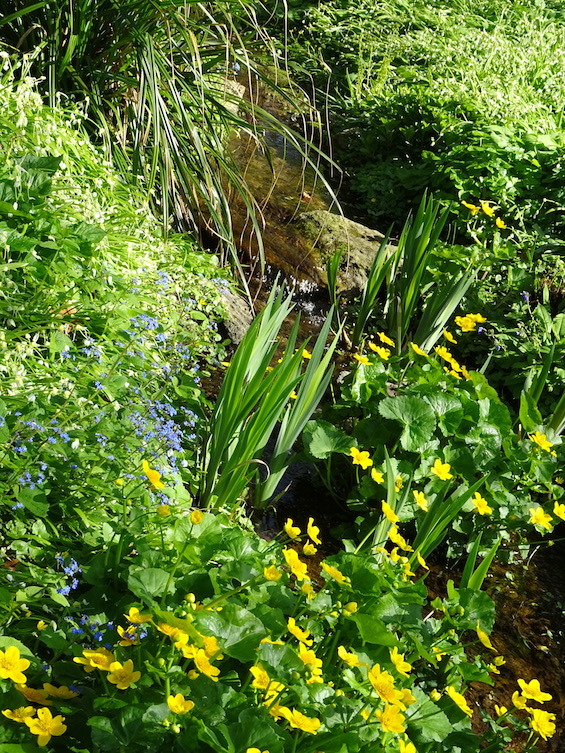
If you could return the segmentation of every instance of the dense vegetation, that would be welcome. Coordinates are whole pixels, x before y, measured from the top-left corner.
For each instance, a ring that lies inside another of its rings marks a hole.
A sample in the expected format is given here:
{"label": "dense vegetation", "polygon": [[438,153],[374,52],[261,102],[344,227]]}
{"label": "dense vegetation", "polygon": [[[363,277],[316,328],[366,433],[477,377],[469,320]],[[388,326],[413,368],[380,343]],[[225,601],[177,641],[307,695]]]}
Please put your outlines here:
{"label": "dense vegetation", "polygon": [[[543,678],[524,674],[497,648],[495,603],[484,589],[492,562],[510,563],[565,521],[562,433],[565,429],[562,187],[564,18],[558,2],[403,3],[399,0],[292,2],[288,13],[253,3],[54,2],[9,4],[0,48],[0,386],[0,555],[0,748],[2,752],[167,750],[191,753],[418,753],[536,751],[558,736],[563,716]],[[366,222],[397,224],[378,250],[360,295],[340,296],[336,281],[345,248],[327,262],[330,308],[316,340],[301,342],[296,323],[284,339],[280,332],[294,305],[278,282],[236,350],[221,336],[222,300],[243,270],[231,232],[230,195],[236,189],[259,233],[258,207],[225,147],[230,129],[243,129],[256,140],[267,123],[304,152],[312,145],[248,101],[236,101],[231,86],[239,70],[281,94],[272,64],[288,35],[291,73],[302,82],[312,77],[333,134],[333,158],[345,169],[347,186]],[[309,465],[309,487],[300,509],[267,535],[255,529],[265,509],[276,507],[287,483],[285,472],[297,459]],[[218,235],[218,257],[203,250],[196,238],[199,224]],[[468,690],[491,685],[496,704],[487,708]],[[496,685],[507,664],[511,690]]]}

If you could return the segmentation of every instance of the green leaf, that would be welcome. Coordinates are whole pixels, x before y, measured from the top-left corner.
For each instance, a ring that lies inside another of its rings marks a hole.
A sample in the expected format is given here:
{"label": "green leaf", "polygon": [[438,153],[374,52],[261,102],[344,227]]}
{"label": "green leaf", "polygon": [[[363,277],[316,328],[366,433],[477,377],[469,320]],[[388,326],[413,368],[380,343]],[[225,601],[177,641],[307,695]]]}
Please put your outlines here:
{"label": "green leaf", "polygon": [[379,405],[379,411],[383,417],[398,420],[404,427],[400,440],[403,448],[408,451],[418,451],[431,439],[436,426],[436,418],[430,405],[422,398],[412,395],[385,398]]}
{"label": "green leaf", "polygon": [[[441,742],[449,735],[453,728],[452,724],[446,715],[438,706],[433,703],[425,693],[418,688],[414,688],[412,692],[418,702],[409,708],[406,712],[406,716],[410,738],[414,743],[418,747],[432,741]],[[415,721],[410,721],[413,716]]]}
{"label": "green leaf", "polygon": [[250,610],[225,603],[221,612],[204,611],[197,613],[195,623],[200,631],[206,634],[216,636],[225,653],[242,661],[253,661],[261,639],[266,636],[266,629]]}
{"label": "green leaf", "polygon": [[541,414],[537,408],[535,400],[529,392],[523,390],[520,395],[520,399],[519,420],[526,432],[534,431],[536,427],[542,424],[543,420]]}
{"label": "green leaf", "polygon": [[66,350],[69,350],[73,345],[72,340],[66,335],[58,330],[55,330],[51,333],[49,346],[51,357]]}
{"label": "green leaf", "polygon": [[32,514],[41,517],[45,517],[49,509],[49,504],[43,491],[37,488],[32,490],[28,487],[24,487],[17,491],[16,496],[17,500],[23,504]]}
{"label": "green leaf", "polygon": [[148,568],[141,571],[130,573],[128,580],[128,587],[135,595],[142,599],[148,598],[151,602],[154,597],[160,597],[172,591],[172,583],[167,587],[169,579],[169,573],[159,568]]}
{"label": "green leaf", "polygon": [[353,621],[357,623],[361,638],[367,643],[376,644],[386,646],[392,646],[396,645],[397,641],[390,629],[385,623],[371,615],[357,612],[353,616]]}
{"label": "green leaf", "polygon": [[310,455],[315,458],[320,459],[325,459],[335,452],[341,453],[348,451],[354,442],[352,439],[341,430],[328,422],[321,420],[308,422],[303,432],[303,437],[304,445]]}
{"label": "green leaf", "polygon": [[14,638],[7,636],[0,636],[0,650],[5,650],[8,646],[13,646],[19,649],[21,656],[26,658],[32,661],[35,661],[35,657],[31,651],[20,641]]}

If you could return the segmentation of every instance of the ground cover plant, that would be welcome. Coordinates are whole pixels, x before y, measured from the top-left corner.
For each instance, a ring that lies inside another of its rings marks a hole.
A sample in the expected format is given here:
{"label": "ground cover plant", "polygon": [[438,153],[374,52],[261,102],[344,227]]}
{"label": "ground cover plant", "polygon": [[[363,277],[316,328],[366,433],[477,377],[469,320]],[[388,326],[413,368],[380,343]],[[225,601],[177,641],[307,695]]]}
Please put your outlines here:
{"label": "ground cover plant", "polygon": [[[415,753],[535,751],[558,735],[561,718],[554,690],[534,673],[516,677],[510,697],[489,713],[475,701],[474,685],[496,686],[507,660],[491,643],[496,604],[483,589],[492,561],[509,562],[518,544],[523,552],[565,520],[562,473],[565,408],[555,367],[565,332],[548,294],[513,311],[516,321],[527,323],[546,351],[515,375],[518,404],[511,404],[476,364],[485,353],[473,343],[484,334],[492,343],[512,336],[492,321],[487,304],[522,237],[507,228],[501,202],[476,192],[453,203],[472,245],[450,231],[444,192],[421,194],[392,254],[382,244],[360,299],[345,310],[336,291],[318,337],[301,343],[296,322],[283,342],[280,326],[293,309],[292,298],[278,281],[238,348],[228,350],[217,328],[230,275],[189,236],[172,234],[156,189],[168,158],[147,109],[143,113],[147,182],[133,185],[89,138],[81,108],[58,104],[57,87],[86,73],[91,30],[73,28],[92,7],[62,5],[64,23],[50,31],[44,46],[33,52],[50,73],[50,107],[43,103],[26,61],[1,53],[0,89],[0,388],[0,692],[0,748],[7,753],[28,753],[38,749],[96,753],[131,749],[204,753]],[[132,22],[120,15],[121,32],[100,53],[126,68],[109,67],[118,100],[138,84],[133,63],[180,39],[154,27],[168,9],[190,44],[183,63],[203,77],[195,86],[217,115],[203,104],[191,112],[197,137],[184,146],[198,151],[211,195],[216,184],[207,171],[226,126],[215,108],[214,74],[249,31],[254,5],[226,4],[227,41],[207,3],[150,7],[126,3],[152,39],[123,35]],[[346,521],[331,532],[307,507],[269,533],[254,530],[264,508],[277,503],[289,464],[305,459],[318,479],[310,494],[332,497]],[[420,55],[443,17],[436,6],[414,6],[400,37],[421,26]],[[31,33],[57,21],[53,3],[19,9],[3,23],[12,35],[35,10],[45,14]],[[460,571],[438,590],[429,570],[456,557]],[[484,14],[484,23],[502,24],[501,1]],[[533,272],[527,251],[513,287]],[[312,11],[322,26],[339,3]],[[201,378],[213,376],[221,384],[207,395]],[[506,185],[506,205],[523,200]],[[334,281],[340,258],[329,260]],[[166,86],[168,107],[177,90]],[[444,85],[458,93],[456,77]]]}

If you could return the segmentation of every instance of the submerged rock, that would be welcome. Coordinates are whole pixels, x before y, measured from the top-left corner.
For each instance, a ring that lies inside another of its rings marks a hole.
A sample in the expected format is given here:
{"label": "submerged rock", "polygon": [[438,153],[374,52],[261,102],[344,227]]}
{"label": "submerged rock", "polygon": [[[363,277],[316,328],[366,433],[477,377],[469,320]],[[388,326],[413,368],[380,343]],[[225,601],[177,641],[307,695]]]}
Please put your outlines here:
{"label": "submerged rock", "polygon": [[382,233],[339,215],[323,210],[316,210],[299,214],[295,220],[295,225],[302,236],[310,242],[320,265],[325,269],[328,259],[341,249],[343,253],[337,280],[337,287],[340,292],[356,292],[362,289],[365,285],[370,267],[384,237]]}

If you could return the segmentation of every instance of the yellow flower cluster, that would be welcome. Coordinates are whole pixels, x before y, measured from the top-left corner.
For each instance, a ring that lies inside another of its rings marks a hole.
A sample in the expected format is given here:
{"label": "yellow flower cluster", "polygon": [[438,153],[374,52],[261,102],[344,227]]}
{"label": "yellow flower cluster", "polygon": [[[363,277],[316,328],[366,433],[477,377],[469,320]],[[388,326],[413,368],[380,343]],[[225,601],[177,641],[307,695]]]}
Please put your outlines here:
{"label": "yellow flower cluster", "polygon": [[484,214],[490,218],[495,217],[495,223],[497,228],[502,229],[507,229],[507,225],[501,217],[497,216],[491,201],[479,200],[479,206],[462,200],[461,204],[469,210],[473,218],[476,215],[482,210]]}
{"label": "yellow flower cluster", "polygon": [[477,324],[481,324],[486,322],[488,320],[480,314],[473,314],[469,313],[463,316],[459,316],[455,317],[455,322],[462,332],[470,332],[476,329]]}

